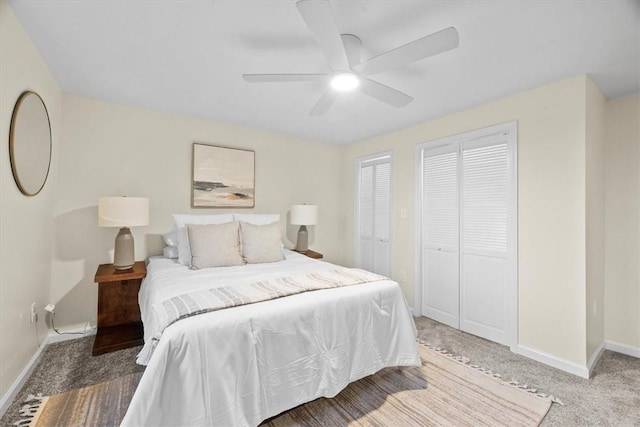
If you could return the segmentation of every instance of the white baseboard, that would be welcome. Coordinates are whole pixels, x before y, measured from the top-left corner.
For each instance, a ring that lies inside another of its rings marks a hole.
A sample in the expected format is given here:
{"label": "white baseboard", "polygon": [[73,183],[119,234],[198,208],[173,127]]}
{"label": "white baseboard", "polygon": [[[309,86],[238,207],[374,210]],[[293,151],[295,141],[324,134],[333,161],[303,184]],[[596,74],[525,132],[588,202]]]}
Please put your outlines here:
{"label": "white baseboard", "polygon": [[604,353],[605,349],[605,342],[602,342],[598,348],[594,352],[589,359],[587,363],[587,367],[589,372],[589,376],[590,378],[593,371],[593,370]]}
{"label": "white baseboard", "polygon": [[631,346],[624,344],[619,343],[610,341],[605,341],[605,348],[608,350],[635,357],[640,358],[640,348]]}
{"label": "white baseboard", "polygon": [[95,328],[88,329],[87,328],[85,332],[85,323],[75,324],[64,328],[64,330],[61,330],[61,334],[59,334],[54,331],[50,331],[47,342],[48,344],[66,341],[74,339],[77,339],[97,334]]}
{"label": "white baseboard", "polygon": [[589,369],[585,366],[542,352],[520,345],[514,348],[516,349],[516,353],[553,367],[583,378],[589,378]]}
{"label": "white baseboard", "polygon": [[72,329],[65,328],[65,331],[72,332],[83,332],[83,334],[67,334],[59,335],[54,331],[50,331],[49,334],[43,341],[25,367],[12,384],[4,395],[0,400],[0,417],[2,417],[30,376],[37,364],[46,346],[52,343],[81,338],[86,336],[95,335],[96,329],[88,329],[84,334],[84,324],[80,324],[71,326]]}
{"label": "white baseboard", "polygon": [[43,341],[27,364],[0,400],[0,417],[4,414],[13,401],[16,396],[33,371],[42,354],[42,352],[48,343],[48,337],[43,340]]}

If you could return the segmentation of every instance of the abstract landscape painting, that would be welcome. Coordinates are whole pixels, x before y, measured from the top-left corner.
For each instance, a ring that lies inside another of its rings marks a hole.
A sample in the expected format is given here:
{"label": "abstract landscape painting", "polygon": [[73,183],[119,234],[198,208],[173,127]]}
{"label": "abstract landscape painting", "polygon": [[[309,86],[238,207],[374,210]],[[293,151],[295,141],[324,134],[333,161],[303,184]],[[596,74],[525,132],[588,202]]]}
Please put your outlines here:
{"label": "abstract landscape painting", "polygon": [[214,208],[229,207],[233,208],[254,207],[255,203],[254,197],[255,175],[255,151],[230,148],[194,143],[193,150],[192,199],[192,207]]}

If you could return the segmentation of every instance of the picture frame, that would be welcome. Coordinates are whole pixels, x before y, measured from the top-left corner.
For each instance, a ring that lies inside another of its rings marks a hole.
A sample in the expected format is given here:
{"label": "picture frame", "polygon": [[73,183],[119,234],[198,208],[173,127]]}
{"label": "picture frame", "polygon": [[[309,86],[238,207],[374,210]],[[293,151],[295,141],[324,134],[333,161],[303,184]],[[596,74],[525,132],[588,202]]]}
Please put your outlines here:
{"label": "picture frame", "polygon": [[192,152],[191,207],[196,208],[255,208],[255,152],[251,150],[227,147],[194,142]]}

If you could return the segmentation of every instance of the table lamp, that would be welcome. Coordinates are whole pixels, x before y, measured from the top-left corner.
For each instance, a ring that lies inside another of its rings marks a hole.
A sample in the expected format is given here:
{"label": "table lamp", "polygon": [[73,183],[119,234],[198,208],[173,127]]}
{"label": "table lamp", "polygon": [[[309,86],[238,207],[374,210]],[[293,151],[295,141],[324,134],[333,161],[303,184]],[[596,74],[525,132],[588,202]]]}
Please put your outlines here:
{"label": "table lamp", "polygon": [[121,227],[115,239],[114,256],[114,260],[113,264],[116,270],[124,270],[131,269],[135,263],[134,246],[134,239],[129,227],[149,225],[149,198],[127,197],[103,197],[99,199],[98,210],[99,227]]}
{"label": "table lamp", "polygon": [[318,220],[318,205],[293,205],[291,209],[291,224],[301,226],[298,232],[297,241],[295,249],[297,252],[306,253],[308,250],[308,232],[306,226],[309,225],[316,225]]}

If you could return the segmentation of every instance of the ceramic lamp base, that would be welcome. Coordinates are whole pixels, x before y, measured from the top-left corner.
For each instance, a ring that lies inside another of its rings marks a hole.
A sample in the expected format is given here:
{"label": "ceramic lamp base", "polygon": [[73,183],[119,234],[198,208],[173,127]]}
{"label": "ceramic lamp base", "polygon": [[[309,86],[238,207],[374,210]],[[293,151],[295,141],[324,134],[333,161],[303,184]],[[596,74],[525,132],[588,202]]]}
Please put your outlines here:
{"label": "ceramic lamp base", "polygon": [[114,256],[114,260],[113,265],[116,270],[127,270],[132,268],[135,262],[134,251],[134,239],[128,227],[122,227],[115,239]]}
{"label": "ceramic lamp base", "polygon": [[297,242],[296,246],[295,251],[303,253],[306,253],[308,250],[308,233],[307,229],[305,225],[302,225],[298,231]]}

